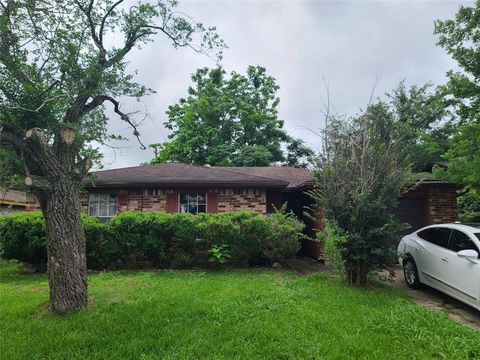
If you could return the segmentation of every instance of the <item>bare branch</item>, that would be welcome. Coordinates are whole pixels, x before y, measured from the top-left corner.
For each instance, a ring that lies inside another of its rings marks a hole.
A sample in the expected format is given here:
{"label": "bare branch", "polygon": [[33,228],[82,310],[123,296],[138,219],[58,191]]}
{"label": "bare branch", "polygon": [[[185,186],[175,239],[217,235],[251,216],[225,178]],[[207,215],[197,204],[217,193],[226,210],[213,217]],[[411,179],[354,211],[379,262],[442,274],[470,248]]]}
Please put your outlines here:
{"label": "bare branch", "polygon": [[114,105],[114,109],[115,113],[119,115],[121,119],[130,125],[134,129],[133,133],[140,145],[142,149],[146,149],[146,147],[140,139],[140,135],[138,129],[138,124],[132,122],[128,114],[125,113],[120,110],[119,103],[117,100],[110,96],[100,95],[93,98],[91,102],[84,106],[84,113],[90,112],[97,107],[101,105],[106,101],[108,101]]}

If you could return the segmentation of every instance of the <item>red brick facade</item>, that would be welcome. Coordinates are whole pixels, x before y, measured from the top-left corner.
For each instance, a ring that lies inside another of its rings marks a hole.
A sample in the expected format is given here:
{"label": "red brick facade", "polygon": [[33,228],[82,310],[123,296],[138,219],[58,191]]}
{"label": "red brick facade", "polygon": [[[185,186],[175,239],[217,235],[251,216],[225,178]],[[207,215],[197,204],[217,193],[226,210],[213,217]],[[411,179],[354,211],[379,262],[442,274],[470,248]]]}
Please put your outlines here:
{"label": "red brick facade", "polygon": [[451,187],[439,188],[431,187],[428,191],[428,198],[427,203],[428,211],[427,220],[428,224],[452,223],[456,221],[458,217],[456,202],[456,187]]}
{"label": "red brick facade", "polygon": [[[118,212],[129,211],[161,211],[174,212],[178,211],[178,195],[183,192],[202,192],[207,194],[207,212],[219,212],[249,210],[263,214],[267,214],[266,195],[266,190],[259,188],[241,188],[199,189],[195,190],[181,189],[156,189],[152,188],[144,189],[139,188],[123,189],[109,188],[111,189],[92,189],[91,192],[106,193],[115,193],[118,197]],[[30,211],[39,210],[39,205],[34,196],[29,194],[27,209]],[[83,212],[88,213],[88,192],[82,194],[80,199]]]}

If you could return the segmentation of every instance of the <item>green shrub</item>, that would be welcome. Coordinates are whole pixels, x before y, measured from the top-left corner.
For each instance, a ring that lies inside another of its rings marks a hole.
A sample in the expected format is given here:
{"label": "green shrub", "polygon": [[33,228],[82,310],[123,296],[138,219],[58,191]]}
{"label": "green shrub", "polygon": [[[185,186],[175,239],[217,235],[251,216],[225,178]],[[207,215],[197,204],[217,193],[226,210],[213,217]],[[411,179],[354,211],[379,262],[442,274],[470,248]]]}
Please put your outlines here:
{"label": "green shrub", "polygon": [[172,235],[171,229],[167,215],[162,213],[148,212],[123,212],[111,219],[107,225],[109,229],[108,235],[111,241],[116,243],[120,252],[120,256],[124,262],[135,261],[151,261],[156,265],[163,265],[168,264],[169,260],[167,252],[169,247]]}
{"label": "green shrub", "polygon": [[201,248],[201,244],[199,243],[198,222],[198,217],[189,213],[175,213],[171,214],[163,213],[159,213],[159,216],[165,216],[168,220],[168,225],[171,232],[171,236],[176,240],[177,251],[186,254],[192,254]]}
{"label": "green shrub", "polygon": [[325,229],[322,233],[321,231],[317,232],[317,238],[322,244],[324,257],[327,264],[340,271],[343,273],[345,270],[344,263],[341,251],[343,244],[347,239],[341,228],[333,221],[327,221],[325,225]]}
{"label": "green shrub", "polygon": [[36,265],[45,264],[47,256],[46,245],[46,238],[45,225],[42,214],[38,212],[30,212],[28,213],[19,213],[6,216],[0,217],[0,251],[1,257],[8,259],[16,259],[20,261]]}
{"label": "green shrub", "polygon": [[[269,263],[280,261],[295,255],[300,246],[299,241],[302,237],[303,224],[292,215],[282,211],[265,216],[249,211],[201,214],[197,215],[176,213],[172,214],[161,212],[124,212],[114,217],[106,224],[100,223],[96,217],[81,215],[85,232],[87,265],[91,269],[101,269],[119,266],[139,266],[144,263],[162,267],[172,266],[177,267],[185,267],[195,262],[196,254],[206,254],[213,249],[227,249],[230,256],[222,257],[222,262],[233,261],[237,263],[253,263],[255,259],[263,258]],[[0,255],[8,259],[14,259],[33,264],[46,264],[46,246],[45,225],[41,214],[32,212],[12,215],[0,218]]]}
{"label": "green shrub", "polygon": [[116,243],[112,241],[112,237],[108,236],[108,229],[106,224],[99,222],[98,218],[82,214],[82,221],[85,233],[86,241],[86,251],[87,265],[89,269],[104,269],[111,266],[119,257],[119,250]]}
{"label": "green shrub", "polygon": [[266,217],[269,232],[262,242],[262,254],[271,264],[275,262],[280,262],[294,256],[300,249],[300,240],[304,237],[302,231],[305,225],[296,218],[293,214],[282,211],[278,211]]}

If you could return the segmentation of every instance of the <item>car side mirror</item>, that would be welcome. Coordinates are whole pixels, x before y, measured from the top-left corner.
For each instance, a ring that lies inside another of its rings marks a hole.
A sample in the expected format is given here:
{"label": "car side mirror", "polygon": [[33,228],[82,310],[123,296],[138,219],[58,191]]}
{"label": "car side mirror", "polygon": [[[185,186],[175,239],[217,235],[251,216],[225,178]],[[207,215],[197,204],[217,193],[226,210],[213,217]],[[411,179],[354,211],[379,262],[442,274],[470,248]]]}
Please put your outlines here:
{"label": "car side mirror", "polygon": [[478,252],[472,249],[468,249],[466,250],[462,250],[458,252],[457,251],[457,256],[461,258],[472,259],[478,259]]}

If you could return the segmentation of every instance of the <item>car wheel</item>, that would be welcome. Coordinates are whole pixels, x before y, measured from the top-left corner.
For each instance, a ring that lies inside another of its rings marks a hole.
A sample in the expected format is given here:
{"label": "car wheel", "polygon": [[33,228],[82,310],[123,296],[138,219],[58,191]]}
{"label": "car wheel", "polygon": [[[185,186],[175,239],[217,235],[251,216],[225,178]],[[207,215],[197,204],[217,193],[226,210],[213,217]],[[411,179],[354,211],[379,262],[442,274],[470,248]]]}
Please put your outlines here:
{"label": "car wheel", "polygon": [[420,288],[422,284],[421,283],[419,279],[418,270],[415,262],[412,257],[408,257],[403,260],[404,277],[407,284],[410,288],[416,289]]}

